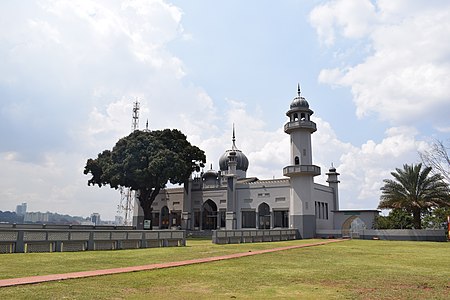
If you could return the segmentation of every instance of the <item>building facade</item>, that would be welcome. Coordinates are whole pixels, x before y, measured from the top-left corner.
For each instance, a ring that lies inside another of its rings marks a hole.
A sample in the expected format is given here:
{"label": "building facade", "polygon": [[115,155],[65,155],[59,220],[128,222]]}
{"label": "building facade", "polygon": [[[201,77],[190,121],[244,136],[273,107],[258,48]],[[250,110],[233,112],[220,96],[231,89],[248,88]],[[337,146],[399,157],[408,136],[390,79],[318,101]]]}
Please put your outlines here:
{"label": "building facade", "polygon": [[[326,174],[328,185],[314,183],[314,177],[321,174],[321,168],[314,165],[311,140],[312,134],[317,130],[316,125],[311,119],[313,112],[298,88],[297,96],[292,101],[286,114],[289,119],[284,127],[285,133],[290,135],[290,164],[283,169],[284,178],[263,180],[254,177],[248,178],[246,174],[249,166],[248,158],[236,146],[235,134],[233,127],[232,146],[219,159],[219,172],[211,169],[191,179],[183,187],[163,189],[153,203],[152,227],[160,229],[178,228],[192,230],[248,229],[297,228],[300,238],[311,238],[316,236],[318,231],[337,229],[342,224],[335,224],[335,215],[339,214],[339,174],[333,166]],[[144,213],[137,202],[134,211],[133,226],[142,227]]]}
{"label": "building facade", "polygon": [[99,213],[92,213],[90,217],[90,221],[95,225],[100,225],[101,223],[101,218]]}
{"label": "building facade", "polygon": [[15,211],[17,215],[21,216],[25,216],[27,212],[27,203],[23,203],[16,206],[16,211]]}

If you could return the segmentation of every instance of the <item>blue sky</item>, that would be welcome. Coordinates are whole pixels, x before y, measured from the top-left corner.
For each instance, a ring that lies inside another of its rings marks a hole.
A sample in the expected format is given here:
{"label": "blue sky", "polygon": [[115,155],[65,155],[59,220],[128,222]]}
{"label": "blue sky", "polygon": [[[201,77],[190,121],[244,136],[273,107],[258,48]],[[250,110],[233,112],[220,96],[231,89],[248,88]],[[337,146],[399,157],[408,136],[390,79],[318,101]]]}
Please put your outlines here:
{"label": "blue sky", "polygon": [[[4,1],[0,3],[0,173],[0,210],[14,210],[18,203],[27,202],[30,211],[50,211],[86,216],[98,211],[104,219],[113,219],[120,196],[116,190],[86,186],[88,178],[82,172],[86,160],[111,147],[131,130],[131,105],[137,98],[141,104],[140,127],[144,128],[147,117],[151,128],[180,128],[190,141],[206,151],[208,163],[217,168],[219,156],[231,146],[231,127],[236,123],[237,145],[250,159],[248,175],[263,178],[281,177],[283,167],[289,163],[289,139],[282,129],[287,120],[285,114],[300,82],[303,96],[309,101],[318,130],[313,136],[313,160],[325,173],[332,162],[341,174],[341,208],[375,209],[378,203],[380,185],[394,168],[420,161],[416,152],[426,149],[434,138],[446,140],[450,132],[450,4],[446,1],[383,0],[289,1],[151,1]],[[323,183],[324,175],[316,179]]]}

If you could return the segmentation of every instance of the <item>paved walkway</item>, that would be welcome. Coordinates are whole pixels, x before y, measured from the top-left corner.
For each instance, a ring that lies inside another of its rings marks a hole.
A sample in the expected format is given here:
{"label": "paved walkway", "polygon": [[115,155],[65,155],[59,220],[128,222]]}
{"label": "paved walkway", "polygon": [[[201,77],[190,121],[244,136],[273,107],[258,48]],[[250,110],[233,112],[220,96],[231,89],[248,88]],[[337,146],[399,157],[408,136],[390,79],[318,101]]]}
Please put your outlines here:
{"label": "paved walkway", "polygon": [[0,287],[4,287],[38,283],[63,280],[70,279],[91,277],[96,276],[116,274],[132,272],[167,268],[210,262],[218,261],[249,256],[260,254],[300,248],[323,245],[335,242],[345,241],[343,240],[335,240],[333,239],[314,243],[290,246],[254,251],[245,252],[213,257],[202,258],[182,261],[161,263],[140,266],[126,267],[119,268],[98,270],[78,272],[59,274],[46,275],[7,279],[0,280]]}

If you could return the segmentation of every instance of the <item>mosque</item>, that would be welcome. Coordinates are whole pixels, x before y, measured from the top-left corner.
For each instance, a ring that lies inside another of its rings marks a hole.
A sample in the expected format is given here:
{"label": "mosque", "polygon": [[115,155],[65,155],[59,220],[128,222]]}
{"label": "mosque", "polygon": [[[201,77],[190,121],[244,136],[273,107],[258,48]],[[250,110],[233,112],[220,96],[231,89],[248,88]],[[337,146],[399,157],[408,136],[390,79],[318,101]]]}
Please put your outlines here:
{"label": "mosque", "polygon": [[[313,163],[311,136],[317,129],[316,125],[311,119],[312,112],[306,99],[302,97],[298,86],[297,96],[293,99],[287,112],[288,121],[284,126],[285,133],[290,135],[290,164],[283,168],[283,178],[263,180],[253,177],[248,178],[246,174],[249,166],[249,161],[245,154],[236,147],[234,128],[231,149],[227,150],[219,159],[220,171],[209,170],[190,180],[184,187],[163,189],[152,204],[153,213],[152,224],[154,229],[182,228],[186,230],[255,229],[296,228],[301,238],[314,238],[322,231],[349,228],[355,219],[362,221],[367,228],[371,228],[377,211],[339,211],[339,174],[333,166],[326,174],[328,186],[314,182],[314,177],[321,174],[321,168]],[[138,226],[143,224],[143,211],[137,203],[134,212],[133,225]]]}

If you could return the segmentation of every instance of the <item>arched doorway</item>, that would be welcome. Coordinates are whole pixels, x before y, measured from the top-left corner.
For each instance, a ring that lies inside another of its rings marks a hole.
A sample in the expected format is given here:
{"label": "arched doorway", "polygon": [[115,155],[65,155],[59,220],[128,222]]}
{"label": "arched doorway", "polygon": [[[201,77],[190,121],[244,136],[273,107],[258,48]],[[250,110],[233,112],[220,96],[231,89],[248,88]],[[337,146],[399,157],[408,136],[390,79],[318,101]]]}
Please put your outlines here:
{"label": "arched doorway", "polygon": [[343,223],[342,228],[342,237],[359,238],[360,232],[367,227],[366,226],[366,225],[362,219],[357,216],[351,216]]}
{"label": "arched doorway", "polygon": [[202,229],[205,230],[213,230],[217,229],[217,206],[213,201],[209,199],[203,204],[202,221]]}
{"label": "arched doorway", "polygon": [[163,206],[161,210],[161,220],[160,229],[168,229],[169,227],[169,218],[170,220],[169,214],[169,210],[167,206]]}
{"label": "arched doorway", "polygon": [[270,220],[271,222],[270,208],[268,204],[266,203],[261,203],[258,208],[258,228],[261,229],[270,229]]}

